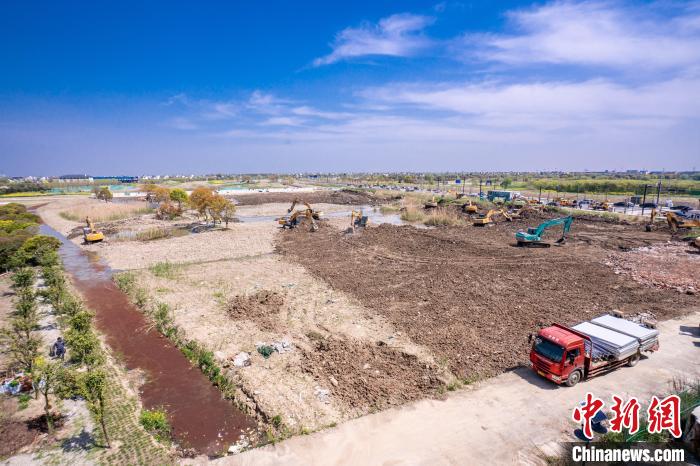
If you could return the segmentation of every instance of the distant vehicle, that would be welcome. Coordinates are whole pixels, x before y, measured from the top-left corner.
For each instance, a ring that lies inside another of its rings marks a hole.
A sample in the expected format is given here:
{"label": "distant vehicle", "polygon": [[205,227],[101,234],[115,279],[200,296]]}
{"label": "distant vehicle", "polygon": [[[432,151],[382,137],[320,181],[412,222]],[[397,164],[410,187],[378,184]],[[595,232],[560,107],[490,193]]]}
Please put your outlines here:
{"label": "distant vehicle", "polygon": [[621,202],[617,202],[612,205],[615,207],[634,207],[634,204],[630,202],[626,202],[622,201]]}
{"label": "distant vehicle", "polygon": [[657,204],[653,202],[646,202],[648,203],[644,203],[639,207],[644,208],[657,208]]}
{"label": "distant vehicle", "polygon": [[547,206],[558,206],[558,204],[557,203],[552,201],[552,202],[547,203]]}

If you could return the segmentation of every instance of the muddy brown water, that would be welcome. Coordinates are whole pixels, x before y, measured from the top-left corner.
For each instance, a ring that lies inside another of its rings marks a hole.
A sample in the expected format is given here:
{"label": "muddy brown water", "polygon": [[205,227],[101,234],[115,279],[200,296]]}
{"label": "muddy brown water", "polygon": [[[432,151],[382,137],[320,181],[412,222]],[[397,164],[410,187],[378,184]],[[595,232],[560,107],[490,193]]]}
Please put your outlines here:
{"label": "muddy brown water", "polygon": [[129,370],[144,371],[145,381],[139,389],[142,402],[146,409],[163,408],[167,411],[175,440],[180,445],[211,456],[218,455],[238,440],[242,432],[255,427],[255,422],[222,397],[221,392],[194,366],[185,357],[173,344],[150,326],[145,317],[116,286],[112,280],[112,271],[97,255],[83,250],[47,225],[41,225],[41,233],[57,237],[62,243],[59,253],[66,271],[70,274],[74,285],[83,297],[88,307],[94,311],[96,327],[106,336],[107,343]]}

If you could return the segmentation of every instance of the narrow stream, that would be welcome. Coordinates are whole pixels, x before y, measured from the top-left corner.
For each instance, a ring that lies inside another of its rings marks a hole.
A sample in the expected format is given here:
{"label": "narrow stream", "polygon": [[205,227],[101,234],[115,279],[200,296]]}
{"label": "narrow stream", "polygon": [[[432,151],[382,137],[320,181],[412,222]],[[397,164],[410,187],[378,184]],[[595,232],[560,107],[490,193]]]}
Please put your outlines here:
{"label": "narrow stream", "polygon": [[49,226],[41,224],[41,233],[58,238],[62,243],[59,252],[65,268],[90,309],[94,311],[96,327],[105,336],[109,346],[129,370],[137,369],[143,371],[145,380],[140,389],[140,396],[145,409],[163,408],[167,411],[175,439],[181,447],[192,448],[201,454],[218,455],[238,440],[242,431],[255,427],[255,422],[222,397],[221,392],[194,366],[185,357],[171,342],[150,326],[145,317],[113,283],[111,270],[96,254],[83,250]]}

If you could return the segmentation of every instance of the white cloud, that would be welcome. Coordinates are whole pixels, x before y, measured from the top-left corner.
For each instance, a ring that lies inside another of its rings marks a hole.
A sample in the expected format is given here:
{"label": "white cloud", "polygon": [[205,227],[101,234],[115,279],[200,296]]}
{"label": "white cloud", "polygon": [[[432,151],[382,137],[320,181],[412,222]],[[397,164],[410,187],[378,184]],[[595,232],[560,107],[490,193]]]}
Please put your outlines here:
{"label": "white cloud", "polygon": [[667,69],[697,65],[700,60],[700,11],[689,7],[676,11],[665,11],[662,15],[651,6],[633,7],[606,1],[592,1],[580,2],[562,1],[531,8],[508,12],[507,17],[515,32],[511,34],[469,34],[456,42],[456,48],[467,59],[478,59],[514,65],[537,63],[564,64],[626,68],[632,71],[643,69]]}
{"label": "white cloud", "polygon": [[420,33],[435,20],[431,17],[409,14],[396,14],[380,20],[378,24],[365,24],[355,28],[347,28],[338,33],[332,46],[333,50],[329,55],[315,59],[313,65],[318,66],[327,65],[350,58],[364,56],[377,55],[405,57],[411,56],[428,47],[432,42]]}
{"label": "white cloud", "polygon": [[624,85],[601,79],[578,82],[541,82],[514,84],[495,82],[484,82],[460,84],[406,84],[392,85],[366,90],[361,94],[371,101],[400,106],[406,106],[467,116],[471,118],[471,124],[501,130],[508,128],[529,128],[545,131],[566,128],[574,132],[579,128],[584,132],[593,127],[603,130],[607,127],[630,128],[642,126],[669,126],[700,117],[700,78],[676,78],[642,86]]}
{"label": "white cloud", "polygon": [[314,117],[330,120],[339,120],[348,118],[352,116],[352,113],[342,112],[332,112],[320,110],[312,107],[306,106],[299,106],[290,110],[296,115]]}
{"label": "white cloud", "polygon": [[293,117],[289,117],[283,116],[285,117],[272,117],[265,120],[260,124],[267,126],[299,126],[303,124],[304,120],[300,118]]}

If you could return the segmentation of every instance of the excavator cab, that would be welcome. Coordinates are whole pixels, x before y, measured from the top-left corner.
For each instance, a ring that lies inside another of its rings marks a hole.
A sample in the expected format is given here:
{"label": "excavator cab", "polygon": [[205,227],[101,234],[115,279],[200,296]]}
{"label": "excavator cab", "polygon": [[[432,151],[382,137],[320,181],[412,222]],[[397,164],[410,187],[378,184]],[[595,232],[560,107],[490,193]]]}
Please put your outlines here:
{"label": "excavator cab", "polygon": [[87,227],[83,227],[84,242],[87,244],[90,244],[103,241],[105,237],[103,233],[96,230],[93,223],[89,217],[86,217],[86,221]]}

